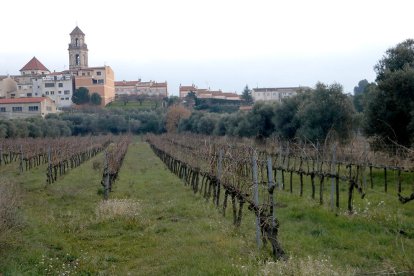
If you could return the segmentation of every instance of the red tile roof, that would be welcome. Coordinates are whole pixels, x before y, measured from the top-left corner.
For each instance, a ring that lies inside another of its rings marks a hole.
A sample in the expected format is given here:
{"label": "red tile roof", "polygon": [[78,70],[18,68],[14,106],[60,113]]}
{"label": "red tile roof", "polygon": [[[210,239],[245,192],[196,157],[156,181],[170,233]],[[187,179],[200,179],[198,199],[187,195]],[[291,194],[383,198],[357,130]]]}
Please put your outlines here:
{"label": "red tile roof", "polygon": [[34,57],[19,71],[24,71],[35,70],[50,71],[35,57]]}
{"label": "red tile roof", "polygon": [[151,86],[156,87],[167,87],[167,83],[165,82],[163,83],[155,83]]}
{"label": "red tile roof", "polygon": [[49,98],[45,97],[34,97],[32,98],[14,98],[0,99],[0,104],[11,104],[28,103],[39,103],[45,100],[50,100]]}
{"label": "red tile roof", "polygon": [[115,81],[114,84],[115,82],[115,86],[134,86],[139,82],[137,81]]}
{"label": "red tile roof", "polygon": [[193,85],[191,86],[180,86],[179,90],[182,91],[194,91],[194,93],[197,89],[197,87]]}

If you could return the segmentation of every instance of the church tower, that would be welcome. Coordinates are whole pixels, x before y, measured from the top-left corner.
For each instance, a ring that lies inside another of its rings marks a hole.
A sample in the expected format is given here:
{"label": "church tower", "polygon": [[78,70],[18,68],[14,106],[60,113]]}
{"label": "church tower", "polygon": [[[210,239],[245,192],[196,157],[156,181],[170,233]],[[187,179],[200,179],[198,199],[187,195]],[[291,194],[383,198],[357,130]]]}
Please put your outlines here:
{"label": "church tower", "polygon": [[70,33],[71,41],[69,45],[68,52],[69,50],[69,69],[72,70],[76,70],[86,68],[88,67],[88,52],[87,45],[85,42],[85,38],[84,40],[85,35],[80,29],[77,25],[74,30]]}

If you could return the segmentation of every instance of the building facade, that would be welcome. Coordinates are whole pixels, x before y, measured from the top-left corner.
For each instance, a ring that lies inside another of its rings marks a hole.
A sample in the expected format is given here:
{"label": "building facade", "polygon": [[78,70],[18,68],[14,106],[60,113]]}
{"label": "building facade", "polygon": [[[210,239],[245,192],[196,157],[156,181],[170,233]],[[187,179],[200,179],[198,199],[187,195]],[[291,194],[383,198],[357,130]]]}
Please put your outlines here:
{"label": "building facade", "polygon": [[269,88],[256,88],[252,89],[252,96],[255,102],[257,101],[274,102],[281,102],[283,98],[286,98],[294,96],[298,94],[299,93],[304,92],[310,90],[310,88],[308,87],[304,87],[301,86],[297,87],[291,87]]}
{"label": "building facade", "polygon": [[39,90],[35,92],[35,96],[39,95],[43,95],[53,100],[59,109],[64,108],[68,108],[73,104],[72,100],[73,92],[73,78],[71,74],[65,73],[52,73],[45,76],[38,80],[33,80],[34,87]]}
{"label": "building facade", "polygon": [[168,87],[167,82],[163,82],[159,83],[151,80],[148,82],[142,82],[140,78],[138,81],[115,81],[115,92],[116,96],[129,95],[145,95],[149,96],[168,97]]}
{"label": "building facade", "polygon": [[90,95],[96,93],[100,95],[102,99],[102,106],[107,105],[115,99],[114,71],[108,66],[104,66],[102,67],[92,67],[81,69],[76,71],[75,80],[75,87],[77,88],[84,87],[88,89]]}
{"label": "building facade", "polygon": [[16,81],[9,76],[4,76],[6,77],[0,77],[0,98],[10,98],[12,94],[16,94],[17,90],[17,85]]}
{"label": "building facade", "polygon": [[240,100],[240,96],[237,93],[233,92],[222,92],[221,90],[213,91],[215,90],[205,89],[200,89],[196,86],[193,84],[190,86],[184,86],[180,85],[179,90],[179,94],[181,99],[187,96],[189,92],[194,92],[197,98],[204,99],[213,99],[232,100],[236,101]]}
{"label": "building facade", "polygon": [[56,105],[50,98],[46,97],[35,97],[29,98],[18,98],[0,99],[0,117],[5,118],[11,119],[20,118],[25,118],[29,117],[40,116],[44,117],[48,114],[57,112]]}

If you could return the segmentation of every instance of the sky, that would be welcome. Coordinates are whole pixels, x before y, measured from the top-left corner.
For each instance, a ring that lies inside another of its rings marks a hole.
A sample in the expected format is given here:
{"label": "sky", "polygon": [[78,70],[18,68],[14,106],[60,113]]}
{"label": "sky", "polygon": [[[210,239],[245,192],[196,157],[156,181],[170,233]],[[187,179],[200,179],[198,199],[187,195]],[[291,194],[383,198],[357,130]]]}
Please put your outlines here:
{"label": "sky", "polygon": [[66,1],[44,0],[5,1],[0,7],[0,22],[2,29],[0,43],[0,74],[19,74],[19,70],[35,55],[50,71],[68,69],[69,60],[68,53],[69,34],[77,25],[84,32],[89,51],[89,66],[110,65],[114,71],[116,80],[168,81],[169,95],[178,95],[179,84],[189,85],[193,83],[199,87],[241,93],[246,84],[251,88],[259,87],[314,86],[319,81],[329,84],[336,83],[342,84],[346,93],[351,92],[360,80],[375,81],[374,65],[384,56],[386,50],[409,38],[414,38],[414,28],[412,13],[414,2],[406,0],[381,1],[361,0],[291,0],[287,1],[271,0],[207,0],[119,0],[115,1],[77,0]]}

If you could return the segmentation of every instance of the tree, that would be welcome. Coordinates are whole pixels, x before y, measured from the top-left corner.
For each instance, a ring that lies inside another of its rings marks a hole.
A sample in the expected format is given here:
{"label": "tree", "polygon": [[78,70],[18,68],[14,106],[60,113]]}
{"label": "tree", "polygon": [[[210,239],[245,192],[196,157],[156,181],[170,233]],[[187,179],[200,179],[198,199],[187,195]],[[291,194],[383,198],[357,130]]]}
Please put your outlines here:
{"label": "tree", "polygon": [[292,97],[284,98],[281,103],[277,105],[275,110],[275,114],[272,120],[275,126],[275,134],[281,138],[286,139],[291,139],[295,138],[296,132],[300,128],[300,123],[299,119],[297,115],[298,111],[303,105],[305,101],[309,94],[302,93]]}
{"label": "tree", "polygon": [[249,105],[253,104],[253,99],[251,91],[248,86],[249,85],[246,85],[242,93],[241,98],[247,105]]}
{"label": "tree", "polygon": [[179,125],[180,120],[184,118],[188,118],[190,116],[191,112],[184,107],[182,106],[177,106],[177,105],[169,108],[166,115],[166,128],[167,132],[171,132],[173,133],[177,132],[177,129]]}
{"label": "tree", "polygon": [[369,84],[369,82],[365,79],[358,81],[358,86],[355,86],[354,89],[354,94],[355,96],[360,94],[364,93],[365,89]]}
{"label": "tree", "polygon": [[196,105],[197,97],[196,93],[192,91],[191,91],[185,96],[184,101],[186,107],[191,109]]}
{"label": "tree", "polygon": [[[360,81],[358,85],[358,86],[354,88],[354,96],[352,97],[354,106],[357,112],[364,112],[369,98],[369,92],[374,90],[377,89],[377,85],[374,83],[368,83],[366,84],[362,81],[366,81],[367,80],[364,80]],[[361,81],[362,82],[364,83],[361,85]]]}
{"label": "tree", "polygon": [[248,119],[250,131],[253,136],[258,137],[269,137],[273,133],[275,129],[272,120],[274,113],[274,106],[270,104],[260,102],[255,104],[253,108],[249,114],[247,119]]}
{"label": "tree", "polygon": [[355,112],[351,100],[343,92],[343,87],[339,84],[335,83],[329,86],[322,83],[317,83],[316,87],[305,100],[299,109],[297,115],[300,126],[295,136],[310,140],[314,142],[325,140],[329,134],[335,134],[337,139],[341,141],[345,141],[351,137],[353,128],[353,120]]}
{"label": "tree", "polygon": [[93,93],[90,98],[90,103],[97,106],[101,105],[102,101],[102,100],[101,96],[97,93]]}
{"label": "tree", "polygon": [[90,99],[89,91],[88,89],[84,87],[81,87],[77,89],[76,90],[73,94],[72,98],[72,102],[78,105],[89,103]]}
{"label": "tree", "polygon": [[410,145],[413,141],[414,130],[412,126],[414,125],[414,118],[412,112],[414,105],[414,40],[410,39],[398,44],[393,48],[388,49],[382,59],[378,62],[374,68],[377,74],[376,80],[378,85],[378,89],[370,94],[366,112],[364,130],[367,136],[374,136],[382,138],[386,142],[391,143],[394,141],[403,145]]}

